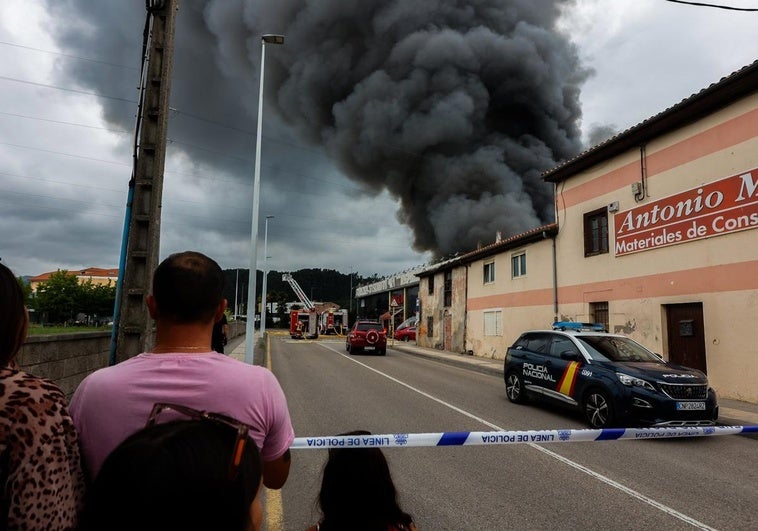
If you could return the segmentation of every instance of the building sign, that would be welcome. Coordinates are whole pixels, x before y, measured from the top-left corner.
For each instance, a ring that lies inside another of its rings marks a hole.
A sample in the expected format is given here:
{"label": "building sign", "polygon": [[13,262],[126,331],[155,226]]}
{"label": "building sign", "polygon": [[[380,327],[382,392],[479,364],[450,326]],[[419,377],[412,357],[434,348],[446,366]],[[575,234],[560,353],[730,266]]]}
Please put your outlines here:
{"label": "building sign", "polygon": [[619,256],[750,229],[758,228],[758,168],[726,178],[721,179],[627,211],[618,213],[614,217],[615,239],[615,254]]}

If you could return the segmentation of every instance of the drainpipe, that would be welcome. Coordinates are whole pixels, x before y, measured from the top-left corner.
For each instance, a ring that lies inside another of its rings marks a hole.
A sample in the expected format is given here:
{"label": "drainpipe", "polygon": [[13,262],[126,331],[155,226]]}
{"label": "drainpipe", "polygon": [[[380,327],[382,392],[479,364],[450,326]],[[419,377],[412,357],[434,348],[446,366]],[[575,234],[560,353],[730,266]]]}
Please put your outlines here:
{"label": "drainpipe", "polygon": [[552,247],[553,269],[553,286],[554,308],[554,313],[555,317],[554,321],[558,321],[558,297],[557,274],[557,256],[556,241],[556,237],[554,234],[552,237]]}
{"label": "drainpipe", "polygon": [[463,343],[466,354],[473,354],[473,351],[466,348],[467,344],[467,333],[468,311],[468,284],[469,270],[472,264],[467,264],[465,268],[464,300],[465,307],[464,308],[463,333]]}

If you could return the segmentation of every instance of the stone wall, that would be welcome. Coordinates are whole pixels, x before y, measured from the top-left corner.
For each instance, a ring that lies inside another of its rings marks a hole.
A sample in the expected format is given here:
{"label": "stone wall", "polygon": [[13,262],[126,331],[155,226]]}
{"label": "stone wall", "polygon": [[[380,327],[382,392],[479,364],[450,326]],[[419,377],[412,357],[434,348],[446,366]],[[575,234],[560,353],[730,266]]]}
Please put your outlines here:
{"label": "stone wall", "polygon": [[102,332],[85,332],[51,335],[29,336],[20,351],[17,360],[22,369],[36,375],[54,380],[69,398],[83,378],[95,370],[108,365],[111,336],[109,331]]}
{"label": "stone wall", "polygon": [[[79,332],[63,334],[29,336],[20,351],[17,360],[21,368],[29,373],[55,381],[69,398],[82,380],[93,371],[108,366],[110,351],[111,331],[101,332]],[[229,325],[229,339],[245,334],[245,321],[231,321]]]}

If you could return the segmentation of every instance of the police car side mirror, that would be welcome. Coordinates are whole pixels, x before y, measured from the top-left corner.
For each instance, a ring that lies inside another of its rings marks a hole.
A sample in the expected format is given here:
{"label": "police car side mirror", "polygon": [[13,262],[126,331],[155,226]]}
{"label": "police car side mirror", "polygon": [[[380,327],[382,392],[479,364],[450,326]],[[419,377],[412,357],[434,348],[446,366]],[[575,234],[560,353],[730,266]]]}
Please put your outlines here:
{"label": "police car side mirror", "polygon": [[567,350],[560,353],[560,358],[564,360],[574,361],[578,361],[580,358],[579,354],[574,351],[568,350]]}

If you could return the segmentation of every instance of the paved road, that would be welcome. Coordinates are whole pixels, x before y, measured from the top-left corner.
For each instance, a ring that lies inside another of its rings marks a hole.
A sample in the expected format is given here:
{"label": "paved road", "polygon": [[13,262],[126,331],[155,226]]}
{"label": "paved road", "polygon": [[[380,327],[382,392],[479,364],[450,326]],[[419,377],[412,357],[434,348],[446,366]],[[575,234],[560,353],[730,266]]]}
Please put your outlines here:
{"label": "paved road", "polygon": [[[404,507],[414,515],[422,530],[577,529],[743,529],[758,528],[758,441],[753,437],[729,436],[698,439],[478,447],[386,449]],[[386,357],[345,355],[343,341],[292,341],[286,336],[273,336],[270,346],[272,367],[287,394],[297,436],[328,435],[361,428],[375,433],[584,428],[581,418],[532,405],[520,407],[506,402],[500,377],[442,364],[390,349]],[[290,479],[281,492],[282,529],[301,531],[317,519],[316,497],[326,450],[295,450]]]}

